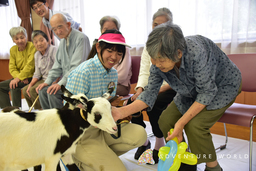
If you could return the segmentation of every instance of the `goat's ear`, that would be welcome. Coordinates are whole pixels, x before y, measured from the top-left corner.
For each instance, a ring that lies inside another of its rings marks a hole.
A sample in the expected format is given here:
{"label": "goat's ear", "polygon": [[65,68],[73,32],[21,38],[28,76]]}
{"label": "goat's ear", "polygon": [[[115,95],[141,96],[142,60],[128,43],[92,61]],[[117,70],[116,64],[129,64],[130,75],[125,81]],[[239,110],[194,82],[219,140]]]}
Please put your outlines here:
{"label": "goat's ear", "polygon": [[68,102],[69,103],[70,103],[72,99],[63,95],[61,95],[62,99]]}
{"label": "goat's ear", "polygon": [[73,94],[69,91],[66,89],[64,85],[61,85],[61,89],[64,95],[64,96],[69,97],[71,97]]}
{"label": "goat's ear", "polygon": [[[63,99],[64,100],[71,104],[71,105],[76,106],[79,104],[81,104],[81,102],[79,100],[68,97],[66,97],[62,95],[61,96]],[[83,105],[84,107],[84,104]]]}
{"label": "goat's ear", "polygon": [[86,104],[88,101],[88,99],[84,97],[80,97],[81,101],[82,104]]}
{"label": "goat's ear", "polygon": [[108,99],[112,92],[114,91],[115,87],[115,83],[114,82],[110,82],[108,85],[108,91],[102,95],[102,97]]}

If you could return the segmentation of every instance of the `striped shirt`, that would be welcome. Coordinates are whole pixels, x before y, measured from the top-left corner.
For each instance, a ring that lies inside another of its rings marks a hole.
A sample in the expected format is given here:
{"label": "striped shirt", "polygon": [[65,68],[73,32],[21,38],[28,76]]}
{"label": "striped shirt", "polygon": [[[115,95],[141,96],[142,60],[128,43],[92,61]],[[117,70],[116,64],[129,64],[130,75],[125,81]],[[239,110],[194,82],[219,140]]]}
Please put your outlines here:
{"label": "striped shirt", "polygon": [[[95,57],[88,60],[82,63],[75,69],[69,74],[67,83],[66,87],[71,93],[75,94],[82,93],[86,95],[88,99],[99,97],[103,95],[108,90],[107,87],[110,82],[114,82],[116,87],[117,84],[118,76],[117,71],[113,68],[109,69],[111,70],[106,70],[101,63],[97,55],[95,55]],[[113,96],[116,94],[116,88],[115,89],[110,96]]]}

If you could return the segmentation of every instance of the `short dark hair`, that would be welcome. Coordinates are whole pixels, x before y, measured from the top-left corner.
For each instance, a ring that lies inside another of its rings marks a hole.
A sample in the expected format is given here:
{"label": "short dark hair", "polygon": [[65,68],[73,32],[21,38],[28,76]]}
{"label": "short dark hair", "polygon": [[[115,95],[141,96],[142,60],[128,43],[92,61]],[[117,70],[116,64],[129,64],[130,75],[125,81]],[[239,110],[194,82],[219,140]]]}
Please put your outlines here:
{"label": "short dark hair", "polygon": [[32,34],[31,38],[33,42],[34,37],[38,35],[42,35],[46,40],[48,43],[48,39],[49,40],[47,36],[43,31],[39,30],[34,30],[32,33]]}
{"label": "short dark hair", "polygon": [[37,4],[37,2],[41,2],[45,4],[46,2],[46,0],[30,0],[30,7],[33,8],[33,5]]}

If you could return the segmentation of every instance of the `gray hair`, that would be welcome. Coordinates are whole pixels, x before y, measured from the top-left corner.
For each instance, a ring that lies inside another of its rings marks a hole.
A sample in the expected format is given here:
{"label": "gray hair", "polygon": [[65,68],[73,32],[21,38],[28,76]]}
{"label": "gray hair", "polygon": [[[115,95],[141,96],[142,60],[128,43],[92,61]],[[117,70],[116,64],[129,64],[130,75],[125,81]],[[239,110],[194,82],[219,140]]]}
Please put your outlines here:
{"label": "gray hair", "polygon": [[38,35],[42,35],[46,40],[48,43],[48,37],[47,36],[43,31],[39,30],[34,30],[32,33],[32,34],[31,38],[33,42],[34,37]]}
{"label": "gray hair", "polygon": [[9,33],[11,37],[12,38],[18,34],[21,33],[23,33],[27,39],[27,32],[25,28],[21,26],[17,27],[12,27],[9,32]]}
{"label": "gray hair", "polygon": [[173,22],[173,18],[172,13],[168,8],[162,7],[164,8],[159,8],[157,12],[155,13],[154,14],[152,19],[154,22],[155,18],[156,18],[160,16],[166,16],[167,21]]}
{"label": "gray hair", "polygon": [[118,32],[121,26],[121,24],[119,20],[116,16],[105,16],[103,17],[102,17],[99,23],[100,25],[100,31],[102,31],[104,23],[107,21],[111,21],[115,23],[115,25],[116,25]]}
{"label": "gray hair", "polygon": [[146,45],[147,50],[152,59],[161,58],[168,58],[173,61],[175,62],[179,62],[181,58],[178,58],[178,49],[182,51],[184,50],[186,46],[186,42],[181,29],[178,25],[173,24],[169,21],[158,26],[151,32],[148,38]]}

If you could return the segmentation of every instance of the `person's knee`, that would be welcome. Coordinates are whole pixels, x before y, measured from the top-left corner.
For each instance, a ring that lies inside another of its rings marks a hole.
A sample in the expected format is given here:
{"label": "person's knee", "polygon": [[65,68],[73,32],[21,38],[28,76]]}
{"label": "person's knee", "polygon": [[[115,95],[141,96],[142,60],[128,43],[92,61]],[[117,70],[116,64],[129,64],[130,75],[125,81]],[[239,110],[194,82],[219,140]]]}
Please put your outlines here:
{"label": "person's knee", "polygon": [[53,94],[47,93],[48,100],[49,99],[53,99],[57,96],[54,94]]}
{"label": "person's knee", "polygon": [[35,98],[37,95],[37,93],[35,89],[36,88],[31,88],[29,91],[29,92],[32,98],[33,96]]}
{"label": "person's knee", "polygon": [[[90,171],[110,170],[113,171],[125,171],[127,170],[120,159],[119,158],[110,148],[106,148],[105,146],[97,147],[99,146],[92,146],[88,147],[80,144],[77,145],[76,151],[72,156],[72,158],[74,162],[81,171],[85,171],[83,170]],[[98,161],[102,159],[102,155],[99,153],[92,153],[93,150],[99,151],[104,154],[108,154],[108,157],[103,160],[103,162],[99,163]],[[110,163],[114,163],[116,167],[112,167],[114,166]],[[89,150],[87,149],[91,149],[91,151]]]}
{"label": "person's knee", "polygon": [[158,122],[159,127],[162,132],[168,127],[169,129],[169,127],[166,121],[167,121],[165,115],[164,111],[160,116]]}
{"label": "person's knee", "polygon": [[142,145],[146,142],[147,138],[147,134],[145,130],[142,126],[135,124],[130,123],[128,124],[124,127],[123,128],[123,133],[128,135],[126,135],[127,137],[125,138],[130,139],[130,143],[129,141],[130,146],[134,146],[132,147],[134,148],[138,147]]}
{"label": "person's knee", "polygon": [[55,94],[51,94],[47,93],[47,98],[50,104],[54,106],[55,107],[54,103],[55,104],[56,104],[58,100],[57,99]]}
{"label": "person's knee", "polygon": [[26,91],[28,90],[24,88],[22,89],[22,93],[25,97],[27,95]]}
{"label": "person's knee", "polygon": [[38,90],[39,97],[40,96],[45,96],[47,93],[47,87],[45,87],[40,90]]}
{"label": "person's knee", "polygon": [[158,123],[159,127],[162,132],[164,137],[166,138],[167,137],[167,133],[169,132],[171,128],[174,128],[175,124],[176,123],[178,118],[174,117],[172,118],[169,112],[171,112],[166,110],[164,111],[163,111],[159,118]]}
{"label": "person's knee", "polygon": [[9,90],[12,92],[16,92],[14,93],[21,92],[21,88],[17,87],[16,88]]}
{"label": "person's knee", "polygon": [[53,103],[62,103],[62,99],[63,100],[60,94],[56,94],[52,93],[52,94],[47,93],[48,100]]}
{"label": "person's knee", "polygon": [[135,131],[134,131],[132,131],[135,133],[134,136],[135,134],[134,138],[135,146],[134,148],[138,147],[142,145],[146,142],[147,138],[147,134],[144,128],[145,127],[143,127],[139,125],[133,124],[134,130],[135,130],[136,130],[136,134]]}
{"label": "person's knee", "polygon": [[21,88],[14,88],[16,89],[11,89],[10,92],[13,98],[14,97],[21,98],[21,90],[22,92]]}
{"label": "person's knee", "polygon": [[202,123],[199,122],[195,119],[190,120],[187,124],[186,124],[184,128],[187,135],[190,135],[197,136],[203,133],[204,132],[204,128],[202,124]]}

